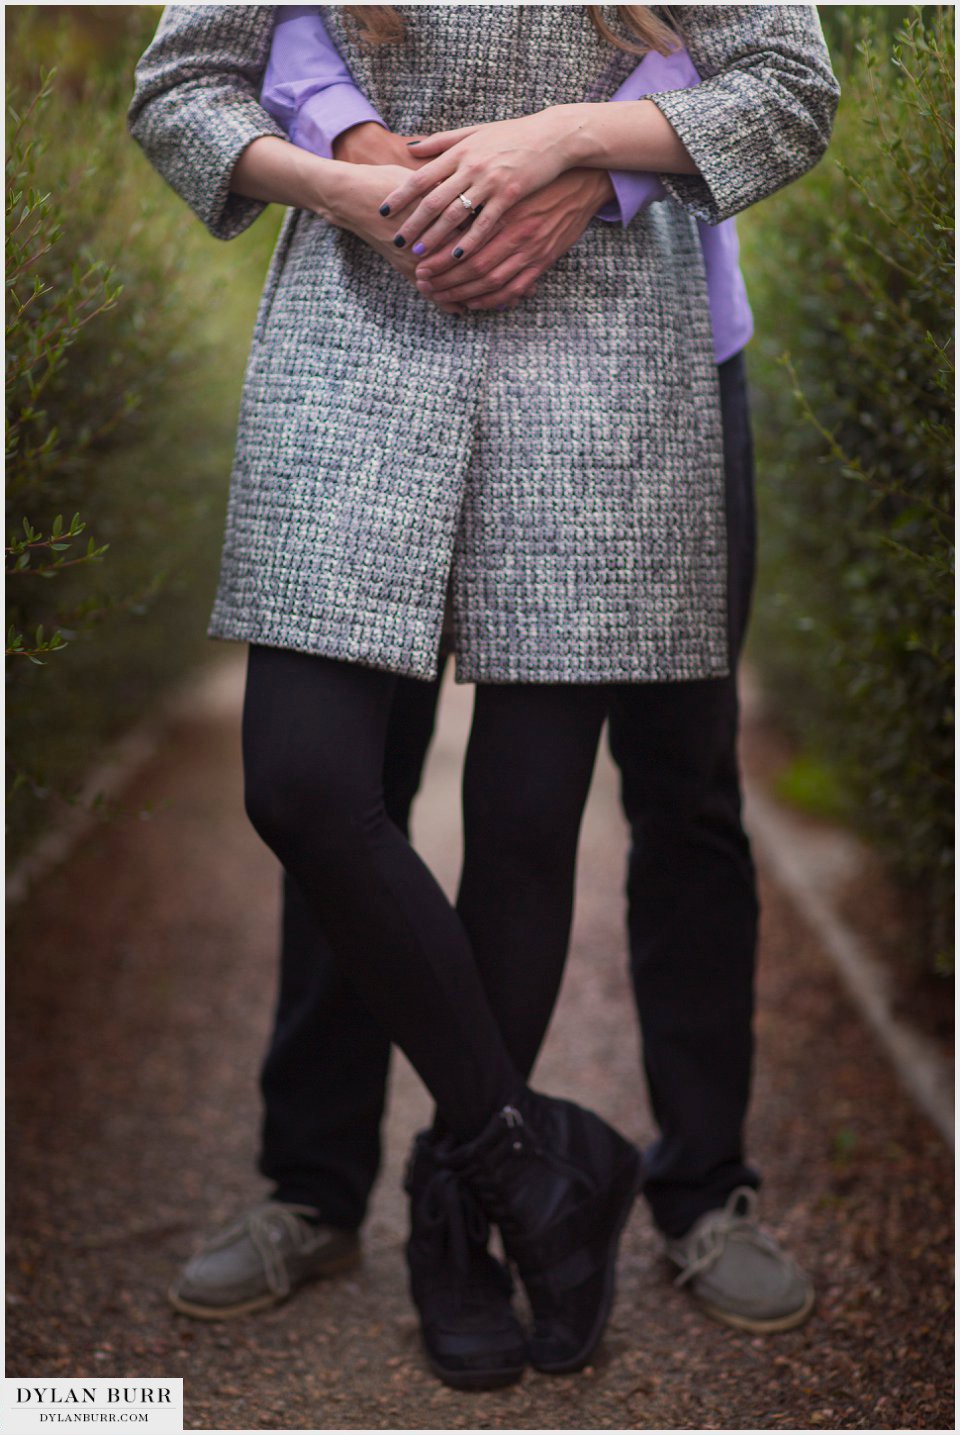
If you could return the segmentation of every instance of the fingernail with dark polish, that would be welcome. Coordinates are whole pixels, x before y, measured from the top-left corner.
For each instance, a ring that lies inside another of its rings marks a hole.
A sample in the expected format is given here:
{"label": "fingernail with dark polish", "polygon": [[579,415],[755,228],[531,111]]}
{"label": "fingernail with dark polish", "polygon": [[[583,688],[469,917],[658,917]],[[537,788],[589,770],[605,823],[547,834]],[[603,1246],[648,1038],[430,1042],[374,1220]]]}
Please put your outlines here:
{"label": "fingernail with dark polish", "polygon": [[406,243],[405,239],[402,235],[398,235],[394,237],[393,243],[397,247],[404,247],[405,243]]}
{"label": "fingernail with dark polish", "polygon": [[462,248],[459,247],[454,249],[453,254],[453,259],[459,259],[463,256],[464,252]]}
{"label": "fingernail with dark polish", "polygon": [[498,312],[502,312],[506,310],[507,306],[506,304],[501,304],[503,305],[496,306]]}
{"label": "fingernail with dark polish", "polygon": [[407,142],[408,147],[412,147],[421,143],[419,140],[415,140]]}
{"label": "fingernail with dark polish", "polygon": [[425,247],[422,242],[418,242],[412,246],[412,252],[418,255],[423,254]]}
{"label": "fingernail with dark polish", "polygon": [[389,215],[390,211],[390,205],[385,204],[380,207],[379,212],[381,216],[385,216]]}

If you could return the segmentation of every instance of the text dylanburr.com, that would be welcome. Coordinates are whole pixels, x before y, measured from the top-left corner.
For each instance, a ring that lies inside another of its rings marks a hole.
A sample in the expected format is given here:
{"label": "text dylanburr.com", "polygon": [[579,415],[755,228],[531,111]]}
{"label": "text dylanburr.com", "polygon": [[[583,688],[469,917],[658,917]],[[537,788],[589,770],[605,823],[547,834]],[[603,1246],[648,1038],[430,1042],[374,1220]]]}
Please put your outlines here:
{"label": "text dylanburr.com", "polygon": [[0,1428],[11,1435],[70,1427],[99,1428],[117,1427],[146,1431],[153,1435],[180,1435],[183,1431],[183,1378],[89,1378],[37,1377],[29,1379],[6,1378],[4,1382],[4,1404]]}

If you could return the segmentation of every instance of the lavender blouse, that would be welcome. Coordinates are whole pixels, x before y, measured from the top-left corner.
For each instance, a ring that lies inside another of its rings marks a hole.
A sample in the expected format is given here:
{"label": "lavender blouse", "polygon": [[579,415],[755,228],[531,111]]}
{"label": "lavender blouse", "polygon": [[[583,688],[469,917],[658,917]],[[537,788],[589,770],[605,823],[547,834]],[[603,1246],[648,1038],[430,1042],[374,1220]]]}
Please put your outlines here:
{"label": "lavender blouse", "polygon": [[[355,83],[331,39],[316,7],[285,6],[275,25],[272,47],[261,95],[261,104],[283,126],[292,142],[328,159],[338,135],[359,122],[385,123]],[[734,218],[711,227],[698,221],[704,263],[717,364],[737,353],[753,335],[752,316],[739,263],[739,245]],[[700,77],[684,48],[665,57],[651,50],[612,97],[612,101],[637,100],[648,94],[696,85]],[[597,212],[598,219],[628,225],[641,208],[669,197],[656,174],[640,171],[610,171],[615,198]]]}

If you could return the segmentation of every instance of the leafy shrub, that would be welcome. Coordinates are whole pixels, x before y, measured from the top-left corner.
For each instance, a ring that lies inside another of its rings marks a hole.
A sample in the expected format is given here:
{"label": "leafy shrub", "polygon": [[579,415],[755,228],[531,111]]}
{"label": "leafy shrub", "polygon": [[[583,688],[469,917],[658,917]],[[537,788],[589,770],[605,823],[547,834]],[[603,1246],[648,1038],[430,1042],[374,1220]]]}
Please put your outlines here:
{"label": "leafy shrub", "polygon": [[[8,8],[8,213],[15,213],[7,249],[8,566],[29,561],[8,583],[11,629],[24,635],[20,651],[41,648],[42,669],[15,653],[8,665],[9,852],[14,858],[50,815],[40,799],[53,792],[69,799],[103,743],[137,719],[179,672],[209,651],[204,634],[216,570],[239,387],[257,298],[279,213],[227,247],[213,240],[150,168],[124,123],[134,65],[154,29],[160,7],[25,7]],[[91,536],[97,564],[82,561]]]}
{"label": "leafy shrub", "polygon": [[[52,93],[52,78],[47,74],[25,112],[8,105],[10,148],[7,161],[6,226],[6,400],[7,418],[5,463],[8,517],[16,504],[44,504],[44,486],[59,473],[76,466],[81,454],[131,406],[135,392],[122,387],[113,400],[116,410],[101,420],[85,414],[83,425],[72,435],[51,419],[46,403],[58,404],[56,391],[72,345],[77,343],[85,326],[116,303],[118,291],[103,263],[74,260],[68,269],[54,253],[64,233],[52,197],[32,187],[42,149],[35,136],[37,117]],[[105,549],[89,539],[85,553],[72,551],[85,526],[77,513],[67,525],[60,513],[51,520],[48,532],[35,528],[28,517],[21,518],[20,531],[10,532],[6,550],[8,576],[17,580],[8,606],[11,623],[7,638],[7,654],[42,665],[46,655],[66,646],[61,621],[48,636],[39,624],[32,642],[25,640],[17,622],[38,605],[27,580],[56,578],[67,568],[99,561]],[[46,594],[39,594],[39,603],[49,607]]]}
{"label": "leafy shrub", "polygon": [[760,335],[750,353],[761,484],[761,574],[751,650],[782,717],[843,792],[848,813],[888,855],[907,886],[917,920],[918,947],[939,971],[952,936],[953,808],[953,335],[953,16],[946,7],[916,7],[891,39],[880,7],[842,7],[832,23],[846,62],[838,65],[843,93],[831,150],[812,174],[747,217],[743,230],[746,268]]}

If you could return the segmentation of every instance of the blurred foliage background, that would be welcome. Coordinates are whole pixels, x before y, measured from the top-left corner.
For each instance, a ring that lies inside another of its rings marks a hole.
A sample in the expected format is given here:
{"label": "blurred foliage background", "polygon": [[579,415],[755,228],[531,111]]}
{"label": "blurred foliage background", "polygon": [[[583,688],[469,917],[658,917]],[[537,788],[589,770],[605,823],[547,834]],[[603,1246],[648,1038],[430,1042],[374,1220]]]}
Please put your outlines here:
{"label": "blurred foliage background", "polygon": [[849,821],[886,855],[901,883],[918,961],[946,975],[953,964],[953,571],[954,17],[952,7],[823,6],[820,13],[843,90],[831,149],[816,170],[741,218],[744,269],[758,325],[748,356],[756,428],[761,528],[760,577],[749,652],[782,723],[800,743],[798,759],[781,780],[783,795]]}
{"label": "blurred foliage background", "polygon": [[[7,6],[7,570],[21,561],[25,517],[35,535],[29,566],[7,577],[8,647],[22,634],[22,650],[7,659],[8,860],[15,861],[74,796],[105,745],[147,713],[174,679],[212,653],[204,628],[213,596],[241,382],[259,293],[282,212],[272,207],[244,236],[229,245],[213,240],[154,172],[125,129],[134,66],[155,30],[162,6]],[[49,546],[58,515],[66,530],[76,512],[85,526],[82,536],[55,553]],[[107,550],[98,561],[77,563],[90,541]],[[58,630],[66,643],[61,652],[44,650]],[[53,561],[73,565],[49,574]]]}
{"label": "blurred foliage background", "polygon": [[[815,171],[740,219],[744,266],[758,327],[748,357],[756,424],[761,510],[761,569],[750,651],[777,715],[797,742],[798,757],[781,782],[784,796],[856,826],[885,854],[903,887],[920,963],[944,972],[952,965],[952,770],[953,16],[952,7],[821,6],[843,94],[831,150]],[[229,246],[212,239],[152,171],[124,128],[134,65],[154,30],[160,6],[7,6],[8,128],[7,213],[8,585],[8,852],[15,860],[74,791],[104,745],[148,710],[175,677],[210,652],[204,625],[213,595],[240,385],[259,291],[281,215],[274,208]]]}

